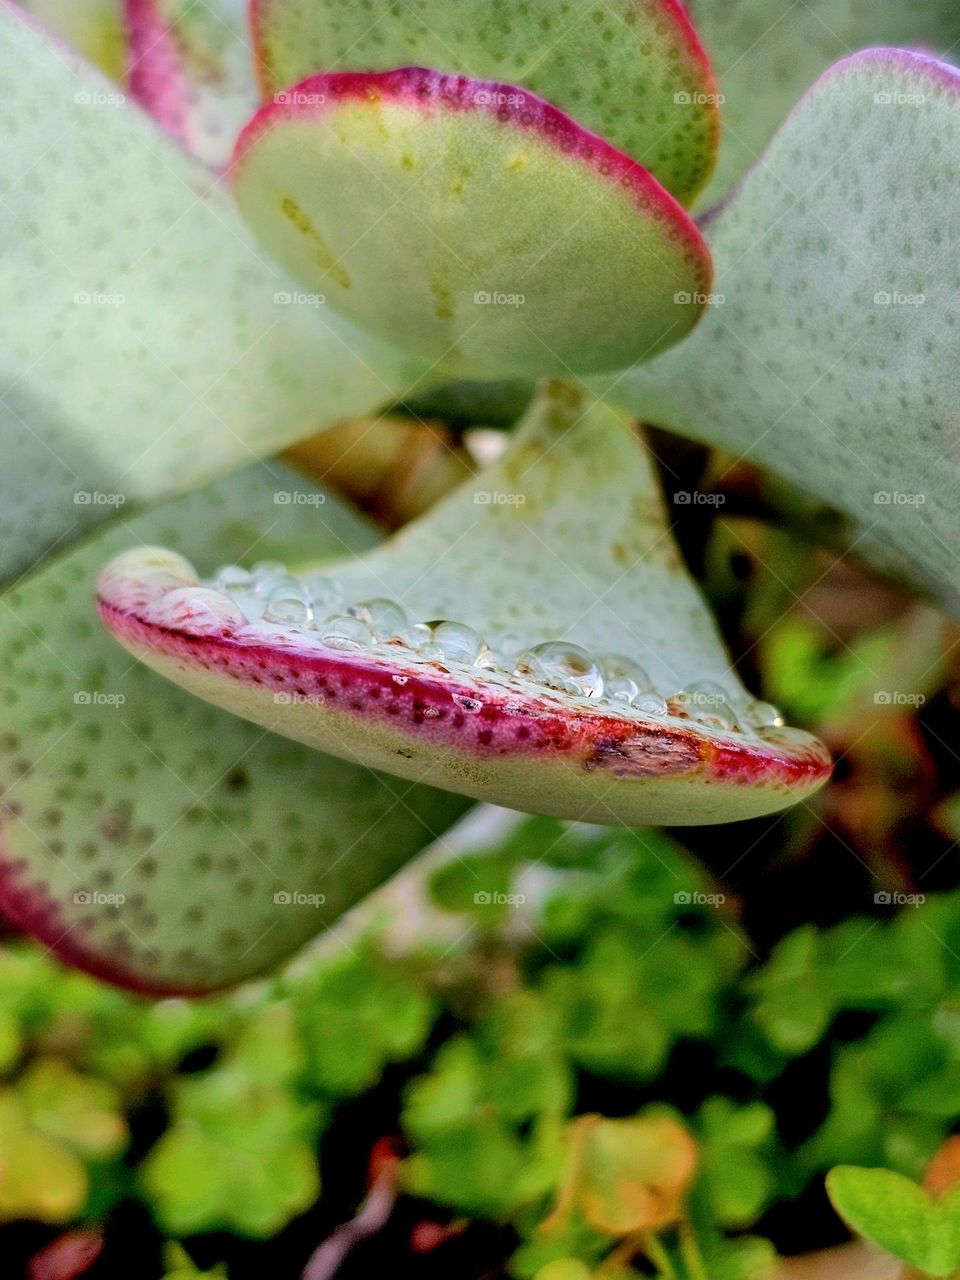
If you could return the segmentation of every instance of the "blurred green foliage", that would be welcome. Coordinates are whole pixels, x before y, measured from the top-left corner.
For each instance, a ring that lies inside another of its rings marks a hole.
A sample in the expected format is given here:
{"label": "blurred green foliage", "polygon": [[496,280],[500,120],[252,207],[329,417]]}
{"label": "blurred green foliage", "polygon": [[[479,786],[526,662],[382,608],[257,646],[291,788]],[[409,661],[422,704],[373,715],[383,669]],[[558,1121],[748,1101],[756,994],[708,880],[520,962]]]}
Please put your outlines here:
{"label": "blurred green foliage", "polygon": [[[661,833],[600,831],[534,818],[522,822],[497,848],[443,865],[429,884],[434,904],[459,916],[453,945],[436,942],[395,955],[377,933],[331,954],[302,959],[283,975],[214,1000],[145,1002],[68,972],[35,949],[15,944],[0,950],[0,1147],[1,1218],[96,1226],[120,1201],[141,1201],[153,1216],[159,1237],[182,1238],[218,1231],[267,1240],[321,1198],[322,1138],[344,1104],[374,1088],[395,1066],[395,1112],[383,1135],[401,1133],[406,1144],[400,1186],[450,1214],[508,1225],[517,1234],[512,1274],[542,1280],[638,1275],[638,1264],[678,1280],[759,1280],[770,1273],[775,1251],[755,1233],[768,1211],[801,1193],[836,1163],[876,1164],[916,1179],[947,1135],[960,1108],[960,893],[909,903],[897,915],[796,929],[758,963],[731,902],[687,852]],[[807,1135],[783,1137],[781,1079],[821,1054],[829,1044],[829,1096]],[[649,1217],[666,1192],[636,1154],[652,1124],[690,1144],[696,1158],[668,1214]],[[571,1154],[590,1114],[606,1136],[593,1149],[589,1191],[571,1192]],[[127,1137],[144,1108],[161,1104],[163,1131],[131,1160]],[[220,1280],[221,1273],[196,1271],[184,1250],[170,1249],[167,1280]],[[614,1115],[595,1115],[603,1083],[617,1089]],[[833,1034],[839,1019],[858,1014],[856,1033]]]}

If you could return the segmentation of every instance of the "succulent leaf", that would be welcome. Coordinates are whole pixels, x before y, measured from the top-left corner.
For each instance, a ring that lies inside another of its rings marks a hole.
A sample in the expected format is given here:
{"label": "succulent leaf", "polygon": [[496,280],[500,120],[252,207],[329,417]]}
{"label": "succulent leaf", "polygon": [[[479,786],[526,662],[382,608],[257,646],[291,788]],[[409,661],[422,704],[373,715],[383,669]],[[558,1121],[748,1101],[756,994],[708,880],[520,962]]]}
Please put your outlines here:
{"label": "succulent leaf", "polygon": [[262,243],[308,288],[318,290],[347,315],[412,354],[465,372],[530,376],[611,369],[649,356],[681,338],[697,321],[710,280],[709,255],[694,223],[648,171],[533,94],[511,86],[409,68],[386,73],[341,73],[312,77],[261,109],[239,138],[231,171],[240,209]]}
{"label": "succulent leaf", "polygon": [[410,778],[529,811],[614,823],[713,822],[777,810],[811,793],[830,772],[824,748],[808,735],[782,729],[774,713],[759,715],[731,669],[708,612],[684,569],[665,525],[660,496],[645,452],[626,418],[555,383],[531,410],[504,458],[371,554],[338,566],[319,579],[309,572],[264,583],[242,582],[233,594],[202,584],[190,563],[154,548],[128,551],[105,567],[98,587],[101,615],[120,641],[144,662],[200,696],[319,748]]}
{"label": "succulent leaf", "polygon": [[702,208],[724,195],[751,166],[802,94],[839,58],[871,46],[919,47],[945,56],[955,49],[960,33],[960,12],[953,0],[928,0],[918,5],[903,4],[901,0],[803,0],[688,0],[688,9],[710,57],[720,88],[721,143],[715,173],[698,202]]}
{"label": "succulent leaf", "polygon": [[840,62],[804,99],[734,196],[707,220],[706,231],[717,266],[717,304],[683,346],[620,378],[610,394],[647,420],[704,439],[774,469],[851,516],[864,531],[858,548],[886,561],[911,562],[922,583],[958,608],[960,529],[956,520],[958,399],[956,370],[960,352],[960,276],[955,249],[960,239],[960,111],[960,72],[925,56],[897,50],[873,50]]}
{"label": "succulent leaf", "polygon": [[198,158],[219,169],[228,161],[237,135],[257,103],[258,94],[243,0],[125,0],[130,50],[130,88],[139,103]]}
{"label": "succulent leaf", "polygon": [[400,7],[385,0],[252,0],[251,19],[266,100],[315,73],[345,70],[383,71],[408,64],[437,67],[453,73],[514,82],[564,109],[639,161],[684,204],[689,202],[708,178],[714,162],[718,130],[715,88],[709,63],[679,0],[587,0],[573,7],[564,0],[540,0],[535,4],[519,4],[512,0],[471,0],[469,7],[433,0],[406,0]]}
{"label": "succulent leaf", "polygon": [[123,79],[127,61],[127,47],[123,16],[123,0],[13,0],[19,6],[115,81]]}
{"label": "succulent leaf", "polygon": [[63,958],[116,983],[147,991],[201,991],[228,985],[277,963],[393,872],[462,811],[463,801],[419,787],[398,786],[359,767],[317,755],[206,706],[130,662],[87,615],[95,568],[130,539],[169,540],[214,566],[247,553],[291,559],[370,545],[372,534],[335,502],[293,474],[275,466],[247,472],[106,531],[4,597],[0,642],[5,673],[0,751],[0,910]]}
{"label": "succulent leaf", "polygon": [[0,109],[0,128],[6,141],[0,161],[0,240],[5,258],[0,279],[0,578],[30,567],[42,553],[127,503],[180,491],[298,440],[330,421],[368,411],[408,389],[414,379],[409,363],[323,308],[297,304],[295,285],[254,249],[226,191],[138,112],[125,108],[116,87],[46,39],[36,26],[10,6],[0,9],[0,59],[13,69]]}

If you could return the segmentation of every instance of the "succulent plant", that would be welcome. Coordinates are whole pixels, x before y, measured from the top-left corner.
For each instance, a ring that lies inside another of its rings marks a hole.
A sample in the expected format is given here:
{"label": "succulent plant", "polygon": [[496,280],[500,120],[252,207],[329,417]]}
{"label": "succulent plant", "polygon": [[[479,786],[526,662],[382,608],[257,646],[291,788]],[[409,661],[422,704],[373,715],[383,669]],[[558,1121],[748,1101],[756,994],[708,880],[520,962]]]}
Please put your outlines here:
{"label": "succulent plant", "polygon": [[[13,579],[0,629],[9,680],[0,731],[4,804],[0,906],[64,957],[112,980],[152,991],[208,991],[267,968],[326,926],[479,798],[538,813],[608,824],[713,823],[771,813],[807,798],[830,774],[826,749],[744,688],[675,542],[641,421],[754,458],[849,516],[859,551],[956,606],[959,73],[927,52],[868,48],[824,70],[835,54],[889,40],[948,51],[960,33],[953,5],[932,2],[916,20],[897,4],[726,0],[404,0],[130,0],[84,6],[33,0],[0,6],[0,47],[17,74],[1,106],[3,272],[0,572]],[[388,432],[392,406],[493,422],[513,400],[529,403],[501,456],[380,544],[332,495],[275,465],[239,471],[336,424],[362,459],[367,432]],[[758,23],[783,31],[761,83],[749,72]],[[83,614],[99,568],[98,612],[119,643],[170,684],[135,666]],[[99,73],[42,28],[45,21],[102,66]],[[798,60],[792,53],[808,21],[823,29]],[[724,110],[727,146],[713,182]]]}

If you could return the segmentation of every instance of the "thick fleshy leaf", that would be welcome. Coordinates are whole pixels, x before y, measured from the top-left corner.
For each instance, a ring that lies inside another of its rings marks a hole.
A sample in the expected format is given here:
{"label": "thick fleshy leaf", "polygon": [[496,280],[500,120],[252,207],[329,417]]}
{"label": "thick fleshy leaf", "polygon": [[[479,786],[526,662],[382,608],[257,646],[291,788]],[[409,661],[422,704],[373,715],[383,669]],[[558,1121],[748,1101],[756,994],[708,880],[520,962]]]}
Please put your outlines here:
{"label": "thick fleshy leaf", "polygon": [[247,0],[125,0],[130,49],[130,88],[139,103],[194,154],[212,166],[220,168],[228,161],[237,135],[259,101],[246,17]]}
{"label": "thick fleshy leaf", "polygon": [[710,261],[699,231],[676,201],[639,165],[528,91],[415,68],[377,74],[339,73],[311,78],[260,110],[238,141],[232,172],[239,206],[262,243],[307,286],[383,337],[427,359],[478,373],[530,375],[606,370],[646,357],[679,340],[698,319],[710,279]]}
{"label": "thick fleshy leaf", "polygon": [[123,9],[124,0],[13,0],[19,6],[97,66],[113,80],[120,81],[124,74],[127,61],[127,48]]}
{"label": "thick fleshy leaf", "polygon": [[711,822],[775,811],[811,793],[830,771],[824,749],[808,735],[783,729],[773,709],[751,703],[729,666],[708,611],[684,569],[664,521],[661,499],[644,449],[625,418],[554,384],[534,406],[503,459],[368,556],[344,564],[319,581],[281,578],[256,590],[240,581],[233,595],[199,584],[193,565],[158,549],[130,550],[105,568],[99,586],[101,615],[123,644],[143,661],[200,696],[318,747],[414,779],[524,810],[609,823]]}
{"label": "thick fleshy leaf", "polygon": [[688,203],[705,183],[713,167],[718,131],[715,87],[709,63],[679,0],[552,0],[522,5],[513,0],[471,0],[469,6],[445,0],[405,0],[400,6],[385,0],[252,0],[251,20],[266,99],[315,73],[352,70],[381,71],[410,64],[435,67],[476,78],[507,80],[523,86],[568,112],[639,161],[682,202]]}
{"label": "thick fleshy leaf", "polygon": [[718,304],[683,346],[620,379],[611,394],[649,421],[705,439],[781,473],[853,517],[864,530],[857,550],[912,563],[921,580],[957,608],[960,579],[958,361],[960,357],[960,201],[960,72],[921,55],[889,50],[865,52],[837,65],[804,100],[734,197],[707,224],[717,268]]}
{"label": "thick fleshy leaf", "polygon": [[114,982],[146,991],[201,991],[230,984],[276,963],[339,916],[447,826],[464,807],[461,799],[380,777],[365,769],[326,757],[215,710],[131,662],[89,614],[89,594],[102,559],[135,538],[167,541],[197,556],[207,569],[247,554],[290,559],[369,546],[374,539],[358,520],[291,471],[275,466],[251,470],[109,529],[0,599],[0,655],[5,673],[0,708],[0,910],[66,960]]}
{"label": "thick fleshy leaf", "polygon": [[49,547],[129,502],[175,492],[307,436],[326,422],[368,411],[407,389],[414,378],[407,360],[369,338],[302,293],[252,245],[227,192],[90,68],[48,41],[18,10],[0,8],[0,58],[8,70],[0,111],[0,257],[0,577],[28,567]]}
{"label": "thick fleshy leaf", "polygon": [[830,65],[847,55],[872,46],[920,47],[954,60],[960,29],[960,10],[954,0],[925,0],[921,5],[895,0],[697,0],[688,0],[688,9],[708,53],[717,77],[721,99],[721,142],[716,172],[699,202],[704,208],[728,191],[756,159],[799,98]]}

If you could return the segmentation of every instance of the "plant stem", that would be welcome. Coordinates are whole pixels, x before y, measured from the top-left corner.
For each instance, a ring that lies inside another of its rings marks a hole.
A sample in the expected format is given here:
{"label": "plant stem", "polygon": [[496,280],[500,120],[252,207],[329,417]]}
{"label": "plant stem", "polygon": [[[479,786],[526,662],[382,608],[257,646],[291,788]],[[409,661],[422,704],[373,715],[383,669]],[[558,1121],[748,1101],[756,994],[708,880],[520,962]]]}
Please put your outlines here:
{"label": "plant stem", "polygon": [[651,1236],[646,1239],[643,1247],[649,1259],[658,1269],[658,1277],[662,1280],[677,1280],[676,1271],[662,1244],[656,1237]]}

